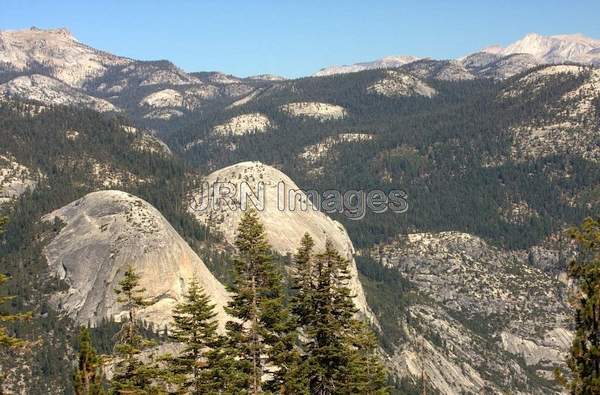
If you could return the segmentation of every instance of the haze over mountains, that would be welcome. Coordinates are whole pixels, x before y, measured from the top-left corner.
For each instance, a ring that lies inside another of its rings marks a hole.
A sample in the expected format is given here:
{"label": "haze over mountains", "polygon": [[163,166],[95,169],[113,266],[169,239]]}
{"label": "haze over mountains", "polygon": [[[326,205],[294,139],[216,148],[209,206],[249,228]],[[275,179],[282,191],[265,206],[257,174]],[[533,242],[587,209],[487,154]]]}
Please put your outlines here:
{"label": "haze over mountains", "polygon": [[[269,75],[242,78],[218,72],[185,72],[167,60],[141,61],[106,53],[79,42],[65,29],[0,32],[0,201],[20,213],[0,249],[29,302],[57,308],[36,317],[42,331],[51,333],[41,346],[48,356],[58,353],[55,333],[68,332],[75,322],[101,322],[106,318],[119,318],[120,310],[105,301],[127,262],[141,270],[144,284],[161,303],[143,315],[161,328],[169,320],[169,307],[181,298],[190,277],[198,275],[220,309],[226,300],[227,269],[240,212],[230,208],[200,213],[193,208],[200,181],[265,181],[270,187],[281,181],[293,189],[335,190],[404,189],[408,194],[409,209],[404,215],[367,213],[361,221],[349,220],[344,212],[330,214],[266,210],[260,214],[270,240],[285,266],[304,230],[312,234],[321,246],[328,235],[351,263],[351,281],[357,307],[378,325],[381,348],[399,393],[421,393],[418,384],[424,375],[430,389],[444,393],[559,393],[551,371],[564,365],[564,354],[571,336],[568,306],[569,285],[563,274],[572,250],[563,230],[600,211],[600,41],[577,35],[547,37],[531,34],[505,48],[489,47],[459,59],[441,60],[403,56],[321,70],[314,76],[291,80]],[[60,388],[69,360],[45,368],[49,379],[37,371],[40,388]],[[13,385],[35,382],[34,372],[11,376]],[[12,262],[31,264],[25,271]]]}

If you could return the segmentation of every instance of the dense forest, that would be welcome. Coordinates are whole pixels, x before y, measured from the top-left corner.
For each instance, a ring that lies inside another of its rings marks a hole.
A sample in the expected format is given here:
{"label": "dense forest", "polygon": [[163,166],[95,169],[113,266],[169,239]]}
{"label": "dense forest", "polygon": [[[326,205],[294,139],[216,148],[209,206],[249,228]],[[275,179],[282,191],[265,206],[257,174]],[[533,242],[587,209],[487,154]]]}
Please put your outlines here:
{"label": "dense forest", "polygon": [[[292,80],[275,88],[265,85],[261,94],[241,106],[224,109],[224,103],[217,103],[170,125],[165,133],[173,155],[138,150],[143,127],[120,115],[103,115],[87,110],[64,107],[44,108],[30,102],[0,101],[0,154],[10,153],[17,162],[31,169],[37,186],[0,209],[0,215],[9,218],[0,245],[0,272],[9,277],[0,294],[16,296],[3,306],[8,313],[31,312],[30,320],[9,322],[10,333],[35,343],[35,353],[9,352],[0,356],[1,366],[8,366],[8,379],[25,379],[32,394],[72,392],[72,360],[80,349],[78,326],[55,311],[47,301],[52,293],[66,286],[50,275],[41,249],[60,231],[62,224],[40,222],[44,215],[97,189],[117,188],[143,198],[156,207],[224,283],[235,286],[235,261],[233,251],[221,248],[219,235],[209,234],[186,211],[186,194],[193,183],[213,170],[245,160],[257,160],[281,169],[302,188],[319,190],[402,189],[408,193],[409,210],[401,215],[368,213],[362,221],[352,221],[342,214],[334,216],[345,225],[355,246],[364,251],[378,243],[412,232],[457,230],[481,236],[492,244],[516,250],[539,244],[546,237],[598,213],[596,186],[600,185],[600,165],[575,154],[563,153],[525,161],[509,160],[513,136],[507,131],[518,123],[549,116],[547,104],[582,82],[586,74],[549,76],[542,88],[508,100],[497,100],[502,91],[520,77],[507,80],[427,81],[439,94],[433,97],[388,97],[363,94],[367,87],[382,76],[383,71],[367,71],[348,75]],[[408,307],[422,298],[402,275],[363,254],[356,261],[368,302],[380,322],[379,343],[387,352],[406,341],[401,327]],[[258,111],[267,115],[275,126],[265,132],[238,136],[216,136],[211,128],[237,115]],[[319,101],[343,106],[349,114],[344,119],[324,120],[288,117],[278,106],[294,101]],[[299,157],[306,147],[343,132],[369,133],[375,137],[369,141],[343,142],[312,163]],[[90,330],[90,343],[101,354],[112,352],[122,325],[109,320]],[[523,201],[537,214],[517,223],[504,219],[503,211],[511,203]],[[422,389],[416,382],[391,380],[392,392],[419,393]],[[150,340],[162,342],[167,337],[150,327],[141,327],[139,333]],[[280,270],[291,258],[274,256],[275,266]],[[295,293],[287,276],[284,293],[287,297]],[[186,150],[186,144],[199,140],[203,143]],[[12,367],[28,366],[24,376]],[[568,171],[569,177],[555,177],[555,173]],[[574,205],[563,197],[578,196]],[[105,183],[117,173],[118,183]],[[76,131],[78,138],[72,139],[66,131]],[[141,130],[131,134],[132,125]]]}
{"label": "dense forest", "polygon": [[[408,193],[409,210],[403,215],[384,215],[368,214],[362,221],[351,221],[341,214],[336,218],[345,224],[355,245],[364,247],[410,231],[459,230],[479,235],[497,244],[515,249],[527,248],[569,224],[576,223],[592,213],[585,200],[574,206],[567,203],[561,196],[576,194],[600,183],[600,165],[573,154],[563,154],[520,162],[509,160],[512,138],[508,129],[520,122],[549,116],[547,104],[580,84],[587,74],[548,76],[541,88],[507,100],[498,100],[499,94],[521,76],[499,82],[485,79],[466,81],[426,81],[440,93],[433,97],[388,97],[363,94],[369,85],[384,75],[385,71],[366,71],[344,75],[294,80],[276,89],[266,90],[251,102],[225,111],[209,112],[172,135],[168,142],[196,167],[208,171],[245,160],[257,160],[277,166],[301,187],[308,190],[403,189]],[[212,127],[236,115],[258,111],[268,116],[276,126],[264,133],[224,137],[211,133]],[[317,101],[343,106],[349,115],[343,119],[323,120],[290,117],[278,109],[280,105],[295,101]],[[327,137],[350,132],[373,134],[375,138],[369,141],[341,143],[315,162],[308,162],[299,157],[305,147],[321,142]],[[502,208],[516,200],[524,201],[539,214],[524,223],[507,223],[501,216]],[[556,179],[551,173],[572,167],[573,178]],[[199,139],[204,143],[185,151],[185,144]],[[490,160],[499,162],[498,166],[489,166]]]}

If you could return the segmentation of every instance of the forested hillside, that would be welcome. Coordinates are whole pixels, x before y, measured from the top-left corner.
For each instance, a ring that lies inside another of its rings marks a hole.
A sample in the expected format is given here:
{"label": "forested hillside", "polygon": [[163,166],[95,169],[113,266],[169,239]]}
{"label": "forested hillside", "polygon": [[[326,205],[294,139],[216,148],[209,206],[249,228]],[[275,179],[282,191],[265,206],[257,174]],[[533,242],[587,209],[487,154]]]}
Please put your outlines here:
{"label": "forested hillside", "polygon": [[[369,93],[369,86],[387,76],[386,71],[368,71],[329,77],[301,79],[279,84],[238,107],[210,114],[182,129],[169,140],[191,163],[202,169],[212,170],[244,160],[257,160],[277,166],[307,190],[403,189],[408,193],[410,209],[403,215],[368,215],[363,221],[350,221],[342,215],[338,217],[348,229],[354,242],[362,247],[411,231],[431,231],[458,230],[479,235],[496,244],[511,248],[526,248],[537,243],[550,234],[578,221],[597,210],[597,199],[590,195],[591,189],[600,182],[600,168],[597,161],[588,160],[575,148],[523,160],[515,155],[513,147],[516,136],[511,130],[518,125],[553,116],[557,123],[570,118],[567,112],[557,113],[548,108],[553,102],[584,84],[590,77],[590,70],[578,74],[560,73],[547,75],[531,90],[506,98],[502,94],[524,76],[537,71],[533,70],[501,82],[483,79],[460,81],[425,81],[438,93],[431,97],[416,95],[383,96]],[[262,113],[270,120],[270,126],[264,131],[225,135],[213,133],[213,127],[241,114]],[[327,119],[291,116],[280,107],[291,102],[317,102],[333,104],[346,109],[345,117]],[[338,142],[315,157],[305,155],[308,149],[340,134],[368,134],[368,139]],[[587,115],[593,122],[583,127],[592,129],[591,149],[598,144],[598,119],[592,111]],[[526,206],[529,214],[513,221],[510,212],[518,205]],[[579,133],[573,124],[567,133]]]}
{"label": "forested hillside", "polygon": [[[8,305],[8,312],[32,311],[31,321],[9,323],[9,331],[36,344],[30,352],[13,351],[0,357],[10,383],[22,383],[34,394],[71,392],[72,360],[76,351],[77,324],[52,307],[51,299],[69,287],[50,272],[42,250],[63,230],[64,222],[41,222],[42,217],[95,191],[116,189],[134,194],[156,208],[203,260],[219,280],[228,285],[234,284],[234,229],[207,232],[189,211],[190,192],[205,175],[219,178],[224,167],[248,161],[259,161],[280,178],[290,179],[301,188],[319,190],[406,190],[409,209],[403,213],[374,214],[368,210],[359,222],[340,212],[332,216],[343,224],[343,252],[357,255],[352,280],[353,289],[365,288],[360,308],[371,315],[395,392],[418,393],[424,388],[444,393],[493,391],[556,392],[552,369],[564,366],[562,356],[571,335],[567,311],[567,288],[563,273],[572,252],[563,230],[600,213],[600,75],[597,68],[577,65],[536,66],[506,79],[475,78],[450,61],[417,61],[406,67],[291,80],[239,78],[219,73],[185,73],[167,61],[145,62],[113,57],[86,47],[98,60],[102,73],[80,77],[74,64],[68,73],[50,64],[30,63],[26,71],[7,68],[0,73],[7,97],[30,94],[17,100],[0,97],[0,217],[9,217],[0,247],[0,273],[10,276],[1,293],[16,296]],[[91,330],[91,343],[102,353],[111,353],[120,325],[109,319]],[[45,99],[56,97],[46,91],[48,79],[75,77],[84,78],[66,90],[73,94],[63,107]],[[276,268],[288,267],[296,246],[287,244],[276,247]],[[83,94],[114,105],[116,111],[97,112],[82,108],[93,102]],[[284,224],[270,223],[267,232],[285,237]],[[166,335],[148,326],[142,333],[163,342]],[[290,270],[283,270],[286,297],[290,291]],[[76,45],[67,36],[59,45]],[[241,169],[231,174],[241,181]]]}
{"label": "forested hillside", "polygon": [[[32,393],[55,393],[64,388],[71,393],[71,365],[77,328],[69,319],[63,318],[49,306],[48,299],[52,293],[65,286],[49,274],[49,269],[41,250],[61,228],[61,223],[41,223],[42,216],[94,190],[115,188],[137,194],[158,207],[180,234],[190,239],[204,240],[202,229],[182,208],[188,169],[178,160],[168,156],[136,149],[139,133],[131,133],[130,126],[124,119],[107,118],[96,112],[71,108],[42,108],[31,103],[15,102],[0,102],[0,141],[4,155],[10,155],[34,174],[37,185],[10,204],[2,206],[2,214],[10,218],[0,248],[0,268],[10,279],[2,289],[2,294],[17,295],[9,307],[10,311],[33,311],[32,321],[14,323],[15,334],[37,343],[31,352],[2,354],[3,366],[25,367],[8,374],[8,379],[16,381],[24,380]],[[111,339],[115,332],[114,325],[107,322],[106,326],[94,331],[99,347],[106,350],[105,338]],[[68,131],[77,131],[77,138],[72,138]]]}

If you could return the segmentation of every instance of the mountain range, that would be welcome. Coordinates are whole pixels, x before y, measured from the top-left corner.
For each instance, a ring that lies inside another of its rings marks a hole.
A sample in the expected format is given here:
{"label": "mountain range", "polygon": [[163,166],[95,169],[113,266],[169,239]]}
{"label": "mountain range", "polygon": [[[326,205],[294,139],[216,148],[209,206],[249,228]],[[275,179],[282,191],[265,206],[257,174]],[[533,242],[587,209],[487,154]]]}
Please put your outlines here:
{"label": "mountain range", "polygon": [[[173,128],[170,121],[184,119],[192,113],[238,105],[245,100],[250,100],[269,88],[274,89],[287,82],[283,78],[269,75],[241,78],[217,72],[186,73],[168,61],[140,61],[94,49],[80,42],[66,29],[32,29],[15,31],[0,31],[0,96],[35,100],[48,104],[78,104],[103,112],[126,112],[144,125],[160,131]],[[375,69],[396,69],[420,78],[432,78],[446,80],[485,78],[504,79],[541,64],[569,63],[596,64],[600,61],[600,41],[579,34],[550,36],[529,34],[520,40],[506,47],[492,46],[459,59],[439,60],[409,56],[392,56],[373,61],[344,66],[333,66],[322,69],[314,76],[326,76]]]}
{"label": "mountain range", "polygon": [[[538,64],[575,63],[590,64],[596,65],[600,64],[600,40],[590,38],[580,34],[544,36],[531,32],[521,39],[505,47],[496,45],[483,48],[478,52],[470,54],[455,60],[457,64],[478,75],[491,76],[491,73],[478,74],[478,68],[486,66],[498,68],[497,62],[504,64],[510,63],[512,68],[512,72],[495,74],[501,78],[505,78]],[[342,73],[355,72],[364,70],[386,68],[397,68],[420,59],[412,56],[389,56],[370,62],[365,62],[344,66],[331,66],[323,68],[313,75],[318,76],[324,76]],[[478,60],[477,64],[472,63],[474,59]],[[526,64],[521,63],[526,58]],[[516,59],[513,55],[520,55]]]}
{"label": "mountain range", "polygon": [[410,208],[402,214],[367,212],[361,221],[350,220],[347,212],[325,213],[266,209],[260,215],[280,266],[285,270],[303,232],[311,233],[320,249],[327,236],[350,261],[351,283],[357,308],[376,330],[395,393],[422,394],[422,380],[429,391],[445,394],[470,393],[560,394],[552,372],[561,367],[572,335],[565,267],[574,251],[564,229],[600,212],[600,42],[580,35],[544,36],[530,34],[508,47],[489,47],[459,59],[443,60],[403,56],[321,70],[316,75],[292,80],[269,75],[242,78],[218,72],[185,72],[167,60],[141,61],[115,55],[82,44],[67,29],[34,29],[0,32],[0,212],[11,216],[4,243],[0,243],[0,265],[13,279],[9,292],[20,295],[18,308],[36,309],[31,325],[36,334],[43,333],[39,355],[17,357],[7,374],[7,390],[33,394],[68,392],[70,360],[56,356],[75,354],[70,340],[78,324],[93,323],[95,340],[103,352],[110,352],[114,326],[121,313],[112,303],[111,289],[128,263],[135,266],[158,306],[142,313],[153,328],[168,326],[169,308],[180,299],[191,277],[198,276],[217,306],[223,322],[228,272],[240,213],[236,205],[199,213],[194,204],[211,193],[197,188],[204,181],[265,182],[271,195],[280,182],[294,190],[405,190]]}

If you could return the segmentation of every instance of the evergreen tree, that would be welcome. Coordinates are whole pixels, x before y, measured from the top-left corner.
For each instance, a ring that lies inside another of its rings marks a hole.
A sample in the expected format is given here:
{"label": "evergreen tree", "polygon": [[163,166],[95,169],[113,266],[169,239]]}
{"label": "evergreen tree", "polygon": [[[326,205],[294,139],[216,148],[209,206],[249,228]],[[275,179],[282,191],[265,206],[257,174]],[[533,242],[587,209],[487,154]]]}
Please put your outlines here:
{"label": "evergreen tree", "polygon": [[387,377],[385,369],[378,354],[378,343],[376,337],[364,322],[357,320],[353,320],[349,337],[351,349],[348,370],[352,379],[342,383],[341,389],[340,393],[348,393],[370,395],[382,395],[390,393],[387,387]]}
{"label": "evergreen tree", "polygon": [[563,378],[559,372],[558,376],[572,394],[600,394],[600,219],[587,218],[580,227],[571,231],[572,236],[579,246],[579,253],[577,257],[568,267],[568,273],[575,283],[578,289],[577,294],[573,302],[575,313],[575,321],[576,329],[567,363],[572,373],[572,378],[568,381]]}
{"label": "evergreen tree", "polygon": [[[234,353],[237,364],[235,382],[254,395],[266,391],[287,393],[286,384],[295,355],[294,345],[295,333],[295,325],[291,315],[285,307],[282,276],[274,267],[271,251],[264,229],[255,211],[247,211],[241,218],[235,243],[238,253],[234,261],[234,280],[230,290],[233,295],[226,311],[238,320],[227,322],[227,331],[230,342],[230,350]],[[262,382],[263,375],[267,374],[268,379]]]}
{"label": "evergreen tree", "polygon": [[153,304],[144,297],[145,289],[139,287],[139,277],[130,265],[126,271],[115,292],[119,296],[117,300],[122,304],[128,315],[128,319],[122,323],[121,330],[116,334],[117,342],[115,346],[115,354],[119,359],[115,367],[115,371],[111,383],[111,392],[119,394],[139,394],[158,393],[158,390],[151,380],[160,376],[156,367],[141,361],[139,357],[141,352],[154,344],[143,336],[142,336],[138,327],[138,319],[137,314],[138,310]]}
{"label": "evergreen tree", "polygon": [[171,338],[176,341],[184,344],[184,350],[177,356],[170,359],[169,364],[169,370],[174,376],[181,389],[195,395],[208,393],[214,389],[217,373],[213,371],[218,368],[220,339],[217,333],[218,326],[214,309],[215,305],[210,303],[210,299],[198,284],[196,280],[192,281],[184,302],[179,304],[175,308],[173,316],[173,326]]}
{"label": "evergreen tree", "polygon": [[301,326],[309,315],[307,309],[310,305],[310,300],[313,290],[311,274],[312,270],[312,260],[314,241],[308,233],[304,233],[300,243],[300,247],[294,257],[294,271],[292,275],[292,288],[293,292],[290,305],[292,311],[298,319],[298,324]]}
{"label": "evergreen tree", "polygon": [[102,363],[101,358],[97,355],[92,343],[89,328],[81,328],[79,339],[79,356],[78,365],[73,377],[75,392],[78,395],[101,395],[105,393],[102,384],[103,375],[102,374]]}
{"label": "evergreen tree", "polygon": [[310,305],[305,308],[307,323],[305,333],[307,340],[305,347],[307,372],[307,380],[311,394],[325,395],[338,393],[335,391],[342,386],[344,380],[348,379],[347,368],[349,361],[349,351],[348,346],[345,342],[351,317],[355,312],[351,299],[349,299],[350,305],[344,301],[338,291],[342,290],[342,284],[335,284],[342,281],[340,267],[344,263],[343,259],[334,249],[332,244],[328,242],[324,253],[315,256],[313,274],[313,293],[310,299]]}
{"label": "evergreen tree", "polygon": [[312,262],[306,274],[308,278],[296,283],[296,287],[304,287],[304,306],[297,309],[304,314],[302,328],[304,340],[303,371],[310,393],[322,395],[355,393],[368,394],[387,394],[385,371],[376,354],[377,343],[366,325],[355,317],[357,311],[354,306],[352,293],[348,285],[350,279],[349,264],[334,248],[331,242],[327,241],[325,251],[311,258],[306,256],[306,251],[310,255],[311,244],[306,237],[296,257],[305,262]]}

